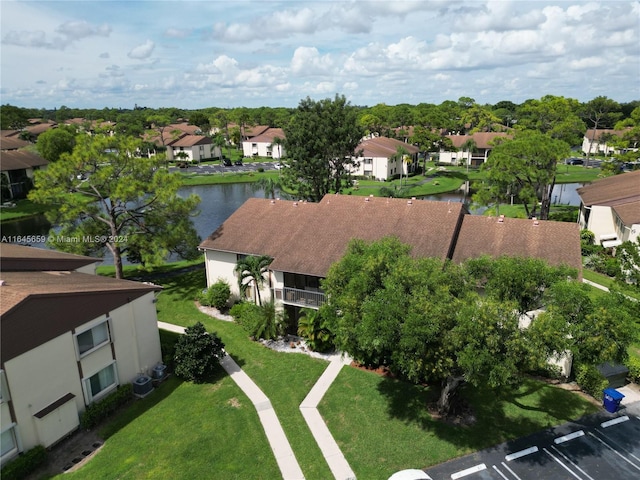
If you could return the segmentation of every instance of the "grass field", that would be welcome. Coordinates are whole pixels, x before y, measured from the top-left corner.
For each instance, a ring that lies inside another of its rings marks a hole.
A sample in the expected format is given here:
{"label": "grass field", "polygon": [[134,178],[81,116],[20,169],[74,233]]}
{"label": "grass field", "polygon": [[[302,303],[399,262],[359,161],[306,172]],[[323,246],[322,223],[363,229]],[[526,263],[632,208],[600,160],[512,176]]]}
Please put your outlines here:
{"label": "grass field", "polygon": [[[532,380],[526,382],[521,390],[498,396],[488,390],[467,388],[465,395],[474,407],[478,422],[473,427],[455,426],[431,418],[426,407],[436,394],[434,389],[385,378],[370,372],[345,366],[320,405],[320,410],[358,479],[386,479],[393,471],[403,468],[422,468],[512,438],[591,413],[598,409],[575,394]],[[172,378],[150,397],[136,402],[104,426],[101,432],[107,440],[101,452],[70,478],[95,479],[174,478],[178,479],[205,478],[217,479],[280,478],[254,407],[222,370],[214,382],[195,386]],[[249,340],[244,330],[236,324],[214,319],[198,311],[192,301],[205,285],[204,269],[184,272],[185,264],[179,264],[176,276],[166,267],[150,278],[165,286],[156,303],[160,320],[185,326],[201,321],[221,337],[229,353],[269,398],[281,422],[306,478],[310,480],[333,477],[299,411],[299,405],[326,367],[326,362],[303,355],[275,352]],[[131,269],[126,274],[137,275],[138,271]]]}

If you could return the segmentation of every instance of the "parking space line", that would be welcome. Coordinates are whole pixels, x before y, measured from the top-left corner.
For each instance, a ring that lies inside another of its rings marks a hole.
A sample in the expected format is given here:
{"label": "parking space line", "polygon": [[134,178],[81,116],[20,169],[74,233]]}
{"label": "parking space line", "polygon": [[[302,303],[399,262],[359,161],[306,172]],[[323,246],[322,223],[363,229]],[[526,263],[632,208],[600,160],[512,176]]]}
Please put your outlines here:
{"label": "parking space line", "polygon": [[507,461],[511,461],[522,457],[539,451],[537,446],[533,446],[533,447],[528,448],[505,456],[505,460]]}
{"label": "parking space line", "polygon": [[605,422],[601,423],[601,427],[604,428],[618,424],[629,420],[629,417],[625,415]]}
{"label": "parking space line", "polygon": [[579,480],[583,480],[578,475],[569,468],[561,461],[555,456],[545,448],[542,450],[546,453],[561,466],[566,470],[572,475]]}
{"label": "parking space line", "polygon": [[503,474],[497,467],[496,465],[493,465],[493,469],[505,480],[511,480]]}
{"label": "parking space line", "polygon": [[451,479],[454,480],[458,479],[463,477],[486,469],[486,465],[483,463],[464,470],[451,474]]}
{"label": "parking space line", "polygon": [[606,441],[613,445],[620,450],[624,452],[631,457],[632,457],[639,462],[640,462],[640,458],[624,447],[619,444],[614,438],[612,438],[604,432],[600,432],[598,431],[599,434],[605,437],[606,437]]}
{"label": "parking space line", "polygon": [[518,475],[503,462],[502,461],[502,466],[513,475],[516,479],[517,480],[522,480]]}
{"label": "parking space line", "polygon": [[612,451],[626,461],[631,465],[638,470],[640,470],[640,466],[637,465],[608,444],[606,442],[595,435],[593,433],[589,432],[589,436],[590,435]]}
{"label": "parking space line", "polygon": [[559,450],[555,447],[550,447],[561,456],[576,469],[579,471],[589,479],[591,480],[595,480],[576,464]]}
{"label": "parking space line", "polygon": [[570,434],[559,437],[555,439],[554,438],[554,443],[557,445],[585,435],[583,430],[579,430]]}

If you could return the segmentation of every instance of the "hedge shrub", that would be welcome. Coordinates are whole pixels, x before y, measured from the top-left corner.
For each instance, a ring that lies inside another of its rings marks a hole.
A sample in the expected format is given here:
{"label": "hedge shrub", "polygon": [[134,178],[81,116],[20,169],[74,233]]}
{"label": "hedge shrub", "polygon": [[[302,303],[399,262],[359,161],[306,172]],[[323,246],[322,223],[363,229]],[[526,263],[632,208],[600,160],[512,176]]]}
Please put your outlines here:
{"label": "hedge shrub", "polygon": [[113,392],[100,401],[90,404],[81,415],[80,423],[83,428],[90,429],[96,426],[112,414],[120,407],[129,402],[132,398],[133,388],[131,384],[125,384],[120,386]]}
{"label": "hedge shrub", "polygon": [[640,358],[634,357],[630,357],[627,363],[627,366],[629,370],[629,379],[635,383],[640,383]]}
{"label": "hedge shrub", "polygon": [[14,459],[8,462],[1,470],[0,475],[3,480],[19,480],[24,478],[33,472],[45,463],[47,460],[48,453],[44,447],[39,445],[31,449]]}
{"label": "hedge shrub", "polygon": [[603,390],[607,388],[609,383],[607,379],[601,374],[595,366],[591,365],[582,364],[577,366],[576,371],[576,381],[582,390],[586,393],[597,399],[602,399]]}
{"label": "hedge shrub", "polygon": [[231,293],[230,285],[225,280],[219,280],[212,285],[200,295],[199,301],[202,305],[214,307],[221,311],[227,308],[228,303]]}

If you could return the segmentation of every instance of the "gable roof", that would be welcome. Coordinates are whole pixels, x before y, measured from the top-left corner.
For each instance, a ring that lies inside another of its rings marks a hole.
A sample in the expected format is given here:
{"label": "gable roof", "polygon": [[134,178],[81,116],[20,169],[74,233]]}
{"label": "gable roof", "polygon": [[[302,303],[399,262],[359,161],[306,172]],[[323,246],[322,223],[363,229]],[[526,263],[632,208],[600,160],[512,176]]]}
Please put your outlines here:
{"label": "gable roof", "polygon": [[[555,265],[564,263],[581,271],[579,227],[575,223],[540,221],[535,227],[532,220],[508,219],[496,227],[496,218],[469,215],[465,207],[460,203],[335,195],[327,195],[318,203],[298,202],[252,198],[248,200],[214,232],[200,244],[200,248],[247,255],[268,255],[274,258],[271,266],[273,270],[324,277],[332,264],[342,258],[350,240],[355,238],[371,241],[394,235],[402,242],[412,246],[411,254],[415,257],[430,257],[461,262],[468,258],[484,255],[498,256],[503,255],[541,258]],[[251,225],[251,234],[247,234],[247,225]]]}
{"label": "gable roof", "polygon": [[606,129],[589,129],[585,132],[584,137],[591,140],[592,138],[598,142],[603,134],[609,134],[617,137],[621,137],[631,129],[631,127],[622,130]]}
{"label": "gable roof", "polygon": [[38,271],[36,272],[2,272],[3,283],[0,287],[1,302],[0,311],[2,334],[0,342],[1,356],[3,363],[91,320],[102,316],[152,291],[161,290],[158,286],[82,273],[65,271]]}
{"label": "gable roof", "polygon": [[467,134],[463,135],[446,135],[446,137],[450,139],[455,147],[459,149],[469,140],[473,140],[476,144],[476,147],[480,149],[489,149],[494,147],[490,143],[496,138],[502,137],[503,138],[511,138],[512,135],[502,132],[476,132],[470,135]]}
{"label": "gable roof", "polygon": [[269,128],[255,136],[248,138],[247,142],[256,143],[272,143],[275,138],[278,137],[283,140],[286,138],[283,129],[279,128]]}
{"label": "gable roof", "polygon": [[580,241],[580,229],[578,224],[574,223],[485,216],[471,215],[466,215],[462,223],[452,260],[457,263],[461,263],[470,258],[476,258],[486,255],[495,258],[502,256],[539,258],[545,260],[552,265],[560,265],[564,264],[574,268],[581,272],[582,263]]}
{"label": "gable roof", "polygon": [[212,144],[212,139],[209,137],[201,135],[193,135],[187,134],[176,140],[168,144],[167,146],[174,147],[190,147],[199,145]]}
{"label": "gable roof", "polygon": [[3,171],[26,169],[48,165],[49,161],[30,151],[24,150],[8,150],[2,152],[0,155],[0,170]]}
{"label": "gable roof", "polygon": [[2,272],[13,271],[39,271],[48,270],[53,271],[70,270],[74,270],[90,264],[103,261],[100,259],[61,252],[54,250],[49,250],[8,243],[0,243],[0,267]]}
{"label": "gable roof", "polygon": [[409,154],[415,154],[419,152],[419,148],[413,145],[403,142],[399,140],[386,137],[374,137],[363,140],[356,148],[356,152],[362,150],[363,157],[390,158],[397,154],[398,146],[406,149]]}
{"label": "gable roof", "polygon": [[[436,257],[444,260],[452,253],[454,236],[465,212],[463,204],[420,200],[412,200],[336,195],[327,195],[318,203],[299,202],[253,198],[248,200],[211,235],[201,243],[200,248],[252,255],[268,255],[275,258],[270,267],[275,270],[324,277],[331,265],[343,256],[350,240],[356,238],[372,241],[388,236],[397,236],[401,241],[413,245],[412,254],[417,257]],[[247,236],[247,225],[251,225],[251,234]]]}
{"label": "gable roof", "polygon": [[640,223],[640,170],[636,171],[628,172],[596,180],[589,185],[576,189],[584,205],[588,207],[595,205],[612,207],[621,220],[627,225],[636,224]]}
{"label": "gable roof", "polygon": [[2,136],[0,142],[0,149],[4,151],[7,150],[16,150],[30,145],[30,143],[16,136]]}

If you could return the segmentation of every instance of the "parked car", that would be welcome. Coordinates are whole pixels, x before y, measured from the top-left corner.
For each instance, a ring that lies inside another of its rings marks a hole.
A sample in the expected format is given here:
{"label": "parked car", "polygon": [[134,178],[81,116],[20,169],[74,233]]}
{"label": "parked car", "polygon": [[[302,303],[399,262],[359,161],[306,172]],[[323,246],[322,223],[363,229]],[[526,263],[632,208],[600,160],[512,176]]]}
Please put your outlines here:
{"label": "parked car", "polygon": [[226,166],[232,166],[232,163],[230,159],[225,157],[223,159],[223,165]]}
{"label": "parked car", "polygon": [[280,169],[284,166],[279,162],[278,162],[276,163],[275,163],[274,167],[279,170]]}
{"label": "parked car", "polygon": [[234,162],[235,167],[236,166],[241,166],[243,165],[243,161],[240,159]]}
{"label": "parked car", "polygon": [[570,159],[566,159],[565,163],[568,165],[582,165],[584,164],[584,160],[580,158],[568,158]]}

